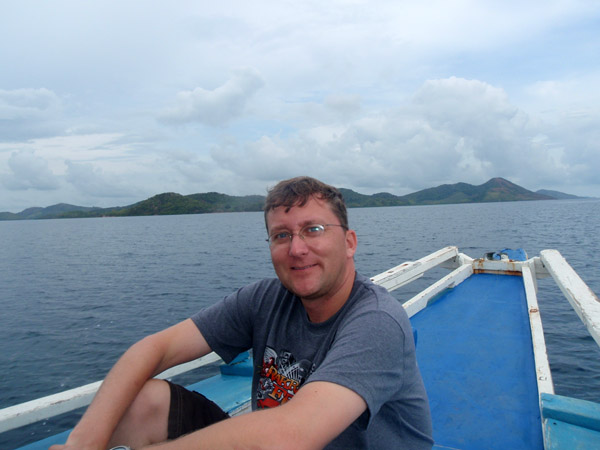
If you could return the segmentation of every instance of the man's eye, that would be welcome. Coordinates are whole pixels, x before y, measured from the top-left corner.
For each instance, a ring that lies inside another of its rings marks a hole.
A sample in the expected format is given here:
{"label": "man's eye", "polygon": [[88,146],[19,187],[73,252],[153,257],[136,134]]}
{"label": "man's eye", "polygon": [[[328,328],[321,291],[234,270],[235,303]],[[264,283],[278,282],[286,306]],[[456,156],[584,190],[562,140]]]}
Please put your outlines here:
{"label": "man's eye", "polygon": [[324,227],[320,225],[311,225],[307,227],[306,227],[304,231],[304,234],[309,235],[317,235],[323,232],[324,231]]}
{"label": "man's eye", "polygon": [[288,232],[278,232],[280,233],[276,233],[271,237],[275,240],[284,240],[289,239],[290,235],[290,233]]}

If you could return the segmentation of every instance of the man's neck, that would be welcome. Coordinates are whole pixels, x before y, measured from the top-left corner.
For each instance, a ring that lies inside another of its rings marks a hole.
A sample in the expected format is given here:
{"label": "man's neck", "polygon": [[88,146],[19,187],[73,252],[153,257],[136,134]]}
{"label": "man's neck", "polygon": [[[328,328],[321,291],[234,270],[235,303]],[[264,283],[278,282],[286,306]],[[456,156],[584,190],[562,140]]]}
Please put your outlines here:
{"label": "man's neck", "polygon": [[356,275],[355,271],[353,270],[348,275],[341,287],[333,296],[319,299],[300,299],[307,313],[310,322],[315,323],[321,323],[326,321],[337,313],[345,304],[349,298],[353,287]]}

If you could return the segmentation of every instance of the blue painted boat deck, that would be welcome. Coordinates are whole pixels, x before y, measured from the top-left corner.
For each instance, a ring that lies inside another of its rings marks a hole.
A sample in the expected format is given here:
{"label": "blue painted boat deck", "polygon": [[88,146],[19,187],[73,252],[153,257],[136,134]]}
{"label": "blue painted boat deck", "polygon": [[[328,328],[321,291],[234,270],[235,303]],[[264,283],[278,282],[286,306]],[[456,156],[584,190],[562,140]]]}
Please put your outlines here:
{"label": "blue painted boat deck", "polygon": [[485,274],[475,274],[458,286],[443,293],[429,306],[410,319],[417,332],[417,357],[429,397],[433,421],[434,437],[437,448],[471,449],[543,449],[543,442],[532,346],[524,288],[521,276]]}

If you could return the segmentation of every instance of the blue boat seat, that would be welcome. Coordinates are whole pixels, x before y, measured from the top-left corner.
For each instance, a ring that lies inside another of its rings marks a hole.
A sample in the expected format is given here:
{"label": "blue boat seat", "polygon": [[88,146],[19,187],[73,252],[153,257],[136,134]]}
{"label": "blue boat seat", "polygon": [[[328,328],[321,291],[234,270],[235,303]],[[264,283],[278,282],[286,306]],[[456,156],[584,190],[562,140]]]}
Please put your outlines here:
{"label": "blue boat seat", "polygon": [[544,393],[541,396],[544,437],[546,445],[546,450],[563,449],[591,449],[600,447],[600,404],[583,400]]}
{"label": "blue boat seat", "polygon": [[187,389],[199,392],[206,396],[219,405],[222,409],[228,413],[232,413],[237,409],[251,400],[251,389],[253,370],[253,366],[252,359],[247,351],[236,357],[231,363],[220,366],[220,375],[214,376],[188,386]]}

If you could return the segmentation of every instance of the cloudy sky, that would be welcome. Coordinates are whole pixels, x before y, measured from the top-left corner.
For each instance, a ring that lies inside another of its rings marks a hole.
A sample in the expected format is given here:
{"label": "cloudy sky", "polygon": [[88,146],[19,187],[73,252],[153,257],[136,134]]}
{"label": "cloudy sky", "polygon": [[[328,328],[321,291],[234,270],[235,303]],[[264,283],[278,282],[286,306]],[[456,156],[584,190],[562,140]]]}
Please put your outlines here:
{"label": "cloudy sky", "polygon": [[30,206],[47,206],[61,202],[87,206],[127,205],[163,192],[194,193],[216,191],[233,195],[264,194],[277,180],[303,174],[367,194],[385,191],[400,195],[446,183],[481,184],[499,175],[531,190],[546,188],[581,195],[600,196],[600,10],[597,1],[520,0],[516,1],[392,0],[157,1],[145,0],[60,1],[5,0],[0,6],[0,211],[18,212]]}

